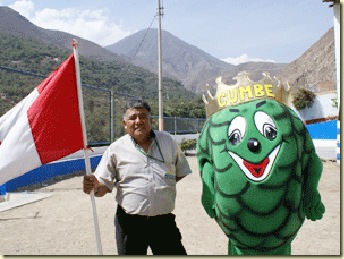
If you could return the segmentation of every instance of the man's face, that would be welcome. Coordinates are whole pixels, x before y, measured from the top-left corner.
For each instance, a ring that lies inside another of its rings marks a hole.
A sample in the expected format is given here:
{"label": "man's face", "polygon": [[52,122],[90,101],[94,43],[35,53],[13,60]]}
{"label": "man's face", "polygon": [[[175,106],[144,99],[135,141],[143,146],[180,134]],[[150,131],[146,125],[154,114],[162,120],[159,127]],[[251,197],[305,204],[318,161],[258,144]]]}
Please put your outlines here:
{"label": "man's face", "polygon": [[147,141],[149,135],[151,130],[151,127],[152,119],[149,112],[144,108],[132,108],[134,109],[129,109],[126,111],[125,120],[123,120],[123,124],[128,134],[135,139],[138,143]]}

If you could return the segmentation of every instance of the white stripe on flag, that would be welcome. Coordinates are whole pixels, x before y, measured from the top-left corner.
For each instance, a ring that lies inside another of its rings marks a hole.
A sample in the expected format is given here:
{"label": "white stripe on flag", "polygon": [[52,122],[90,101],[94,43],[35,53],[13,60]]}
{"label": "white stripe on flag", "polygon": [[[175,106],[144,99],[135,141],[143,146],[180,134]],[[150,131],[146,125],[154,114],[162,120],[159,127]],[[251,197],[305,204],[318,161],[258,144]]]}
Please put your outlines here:
{"label": "white stripe on flag", "polygon": [[21,101],[14,106],[16,107],[14,107],[6,113],[0,118],[0,143],[5,139],[11,129],[15,124],[19,118],[20,117],[24,115],[26,116],[26,113],[28,109],[37,97],[39,94],[35,87],[35,89]]}
{"label": "white stripe on flag", "polygon": [[6,138],[1,145],[0,152],[0,157],[7,159],[0,159],[0,172],[2,172],[0,175],[0,184],[4,183],[13,178],[13,172],[16,172],[16,176],[20,176],[29,171],[41,166],[41,161],[37,152],[36,149],[26,113],[25,113],[16,121],[15,126],[16,130],[10,131]]}

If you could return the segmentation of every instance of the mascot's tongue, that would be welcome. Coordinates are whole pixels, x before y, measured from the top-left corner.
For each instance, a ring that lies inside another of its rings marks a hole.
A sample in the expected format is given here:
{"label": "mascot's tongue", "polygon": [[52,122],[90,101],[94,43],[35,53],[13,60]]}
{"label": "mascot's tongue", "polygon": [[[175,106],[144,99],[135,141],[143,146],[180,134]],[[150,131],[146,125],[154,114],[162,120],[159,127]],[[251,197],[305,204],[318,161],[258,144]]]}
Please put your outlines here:
{"label": "mascot's tongue", "polygon": [[269,162],[269,158],[265,158],[261,163],[256,164],[248,162],[244,160],[244,164],[247,169],[251,172],[254,177],[258,178],[262,176],[265,170],[266,166]]}

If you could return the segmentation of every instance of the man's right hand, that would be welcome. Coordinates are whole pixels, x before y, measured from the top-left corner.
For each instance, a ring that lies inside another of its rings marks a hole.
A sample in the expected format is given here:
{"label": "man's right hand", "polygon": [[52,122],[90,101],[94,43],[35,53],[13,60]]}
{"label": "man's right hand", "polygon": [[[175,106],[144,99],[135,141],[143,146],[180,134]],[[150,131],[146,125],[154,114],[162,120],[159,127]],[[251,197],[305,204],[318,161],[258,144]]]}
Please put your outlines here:
{"label": "man's right hand", "polygon": [[94,175],[86,175],[84,176],[83,185],[83,189],[84,193],[89,194],[90,194],[92,190],[96,187],[97,183],[98,182],[99,182]]}
{"label": "man's right hand", "polygon": [[83,189],[84,193],[89,194],[94,190],[94,195],[97,197],[101,197],[103,196],[110,191],[107,187],[107,186],[99,182],[95,176],[93,175],[86,175],[85,177],[84,175],[83,185]]}

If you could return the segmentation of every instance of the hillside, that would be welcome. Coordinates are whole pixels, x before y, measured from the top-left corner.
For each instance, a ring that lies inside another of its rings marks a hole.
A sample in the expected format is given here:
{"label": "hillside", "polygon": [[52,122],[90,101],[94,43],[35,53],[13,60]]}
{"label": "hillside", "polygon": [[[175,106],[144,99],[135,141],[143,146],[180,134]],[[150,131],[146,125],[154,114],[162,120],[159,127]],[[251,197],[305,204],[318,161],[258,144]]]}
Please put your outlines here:
{"label": "hillside", "polygon": [[[163,74],[179,80],[185,85],[186,89],[199,93],[204,92],[206,83],[213,85],[216,77],[221,76],[230,80],[237,75],[239,71],[245,70],[249,72],[252,78],[261,78],[263,72],[268,70],[273,77],[278,70],[287,65],[282,63],[260,62],[250,62],[235,66],[221,60],[215,58],[198,48],[183,41],[177,37],[166,31],[162,30],[162,60]],[[129,61],[136,65],[144,67],[155,73],[158,71],[158,29],[150,29],[148,30],[143,30],[131,35],[116,43],[105,47],[107,49],[124,57]]]}
{"label": "hillside", "polygon": [[80,55],[90,58],[94,60],[109,61],[120,60],[120,58],[115,54],[103,48],[99,45],[81,38],[80,37],[63,32],[44,29],[37,26],[28,21],[25,17],[21,16],[18,12],[10,8],[2,6],[0,9],[0,33],[7,34],[20,37],[33,39],[46,44],[53,45],[61,49],[71,49],[71,44],[73,39],[77,39],[79,46],[79,51]]}
{"label": "hillside", "polygon": [[[125,99],[135,96],[146,99],[151,104],[153,117],[158,115],[158,79],[156,74],[142,68],[129,64],[125,66],[114,61],[95,61],[79,56],[81,81],[83,85],[83,97],[89,142],[110,142],[111,98],[113,101],[115,128],[114,133],[117,138],[123,133],[123,128],[120,122],[122,118],[122,113]],[[0,33],[0,117],[31,92],[46,77],[55,69],[71,54],[72,50],[62,50],[34,40]],[[188,91],[177,81],[167,78],[163,78],[163,84],[166,90],[164,94],[164,116],[173,117],[196,117],[201,118],[205,117],[204,105],[200,97]],[[112,99],[109,90],[115,91]]]}
{"label": "hillside", "polygon": [[[79,44],[80,66],[81,81],[83,85],[90,85],[95,88],[84,87],[84,103],[89,142],[110,141],[110,121],[111,115],[110,90],[114,90],[115,127],[114,134],[118,137],[122,132],[122,125],[118,123],[121,119],[124,100],[131,96],[135,96],[147,99],[152,107],[152,114],[158,116],[158,75],[143,68],[138,67],[120,58],[115,54],[98,45],[75,36],[62,32],[46,30],[36,26],[10,8],[0,6],[0,117],[28,94],[64,60],[72,53],[72,39],[77,39]],[[200,97],[189,91],[178,81],[164,77],[163,81],[164,89],[164,115],[175,117],[205,117],[204,105]],[[176,100],[180,101],[177,109],[175,109]],[[190,110],[190,103],[195,109]],[[41,76],[33,76],[35,74]]]}
{"label": "hillside", "polygon": [[[49,75],[57,66],[71,54],[72,50],[62,50],[54,47],[34,40],[6,34],[0,32],[0,46],[1,50],[0,55],[0,70],[1,74],[0,81],[0,93],[4,93],[15,101],[19,101],[33,89],[41,79],[36,77],[26,76],[21,72],[17,77],[16,73],[11,72],[11,70],[28,71],[34,74],[45,76]],[[80,55],[80,71],[82,83],[105,89],[113,90],[124,95],[133,95],[153,101],[157,101],[158,85],[158,79],[156,74],[144,69],[133,65],[129,63],[113,61],[95,61]],[[194,100],[199,98],[194,94],[186,90],[180,82],[167,78],[163,78],[163,83],[166,91],[165,98],[168,94],[170,99],[189,99]]]}
{"label": "hillside", "polygon": [[[60,62],[70,54],[72,50],[71,44],[73,39],[77,39],[79,47],[80,62],[81,62],[80,68],[83,83],[109,89],[131,95],[140,96],[151,101],[153,108],[155,108],[158,94],[158,78],[157,73],[153,73],[141,67],[136,66],[97,44],[67,33],[43,29],[31,23],[17,12],[7,7],[0,7],[0,46],[1,50],[0,55],[0,66],[30,71],[32,73],[47,75],[58,66]],[[175,100],[186,99],[199,104],[195,104],[198,110],[203,108],[200,97],[191,92],[187,91],[183,85],[178,81],[164,76],[163,81],[164,89],[163,96],[167,99],[165,103],[166,109],[166,116],[181,116],[181,114],[188,114],[187,102],[179,107],[178,114],[168,107],[174,105]],[[0,93],[3,93],[11,97],[11,101],[15,102],[19,100],[29,93],[37,83],[37,78],[18,76],[14,79],[7,73],[2,70],[2,76],[0,78]],[[7,103],[0,106],[1,115],[12,104]],[[203,116],[199,111],[197,116]]]}
{"label": "hillside", "polygon": [[310,85],[319,85],[321,89],[319,90],[331,90],[336,89],[336,68],[335,64],[334,41],[334,28],[332,27],[300,57],[283,68],[279,72],[277,76],[285,81],[288,80],[289,84],[297,86]]}

